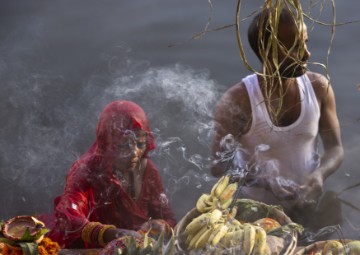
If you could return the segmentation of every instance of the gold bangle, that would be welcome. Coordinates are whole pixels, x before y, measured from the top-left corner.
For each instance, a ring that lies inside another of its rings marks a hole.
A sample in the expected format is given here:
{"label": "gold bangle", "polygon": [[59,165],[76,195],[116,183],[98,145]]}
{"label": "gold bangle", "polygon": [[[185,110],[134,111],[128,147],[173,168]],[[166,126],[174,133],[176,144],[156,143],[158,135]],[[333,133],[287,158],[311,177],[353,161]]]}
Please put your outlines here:
{"label": "gold bangle", "polygon": [[116,228],[116,226],[112,225],[104,225],[100,230],[98,236],[98,242],[100,246],[105,247],[106,245],[106,244],[103,239],[103,236],[106,230],[112,228]]}
{"label": "gold bangle", "polygon": [[90,236],[91,243],[96,244],[98,244],[98,236],[99,232],[103,226],[103,224],[98,224],[100,225],[96,225],[93,229]]}
{"label": "gold bangle", "polygon": [[82,240],[86,243],[91,243],[91,234],[95,227],[101,224],[100,222],[90,222],[85,225],[86,226],[82,229],[81,236]]}

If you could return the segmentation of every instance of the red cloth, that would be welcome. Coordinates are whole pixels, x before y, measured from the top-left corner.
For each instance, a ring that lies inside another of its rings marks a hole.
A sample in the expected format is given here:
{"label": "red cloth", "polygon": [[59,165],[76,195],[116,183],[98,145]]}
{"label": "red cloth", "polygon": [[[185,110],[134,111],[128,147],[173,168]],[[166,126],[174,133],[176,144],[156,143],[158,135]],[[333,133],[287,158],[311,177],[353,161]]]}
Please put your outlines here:
{"label": "red cloth", "polygon": [[173,228],[176,223],[173,212],[167,202],[160,174],[152,162],[148,159],[144,174],[141,192],[136,202],[122,189],[118,177],[113,173],[112,168],[114,157],[112,140],[116,137],[126,134],[128,130],[141,129],[147,133],[147,147],[145,157],[150,150],[155,148],[154,139],[149,127],[147,118],[143,110],[133,102],[125,101],[116,101],[111,103],[103,110],[97,127],[96,140],[89,150],[73,164],[66,178],[66,183],[64,193],[55,199],[54,204],[55,208],[56,224],[49,235],[51,239],[58,242],[62,248],[81,248],[85,246],[81,239],[81,231],[87,222],[97,221],[103,224],[112,224],[119,228],[135,229],[145,222],[150,218],[155,219],[165,219]]}

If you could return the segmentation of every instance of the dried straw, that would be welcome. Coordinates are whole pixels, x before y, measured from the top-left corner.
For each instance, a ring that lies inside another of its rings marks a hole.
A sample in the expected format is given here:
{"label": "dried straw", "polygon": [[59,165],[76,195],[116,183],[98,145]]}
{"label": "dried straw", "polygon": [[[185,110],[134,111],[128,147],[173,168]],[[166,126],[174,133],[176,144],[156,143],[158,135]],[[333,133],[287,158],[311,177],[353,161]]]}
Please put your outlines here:
{"label": "dried straw", "polygon": [[[283,102],[283,98],[286,92],[283,87],[280,70],[279,70],[284,60],[279,63],[278,54],[280,51],[284,53],[286,58],[293,60],[293,65],[300,64],[300,59],[294,59],[290,54],[296,47],[300,46],[298,50],[298,55],[303,56],[305,50],[305,46],[303,34],[304,24],[304,17],[310,20],[314,23],[326,25],[331,25],[332,31],[325,64],[314,62],[312,64],[318,65],[324,68],[326,72],[326,77],[330,83],[330,78],[328,70],[329,59],[331,48],[335,33],[336,21],[336,12],[334,0],[331,0],[333,20],[331,24],[322,23],[318,20],[323,10],[326,0],[321,0],[319,13],[316,18],[312,18],[310,15],[305,13],[302,8],[299,0],[265,0],[260,9],[261,17],[259,27],[260,28],[258,42],[261,60],[264,69],[260,72],[256,71],[250,64],[246,56],[241,38],[240,27],[240,14],[242,1],[238,0],[236,10],[236,36],[241,59],[247,69],[256,74],[263,77],[266,88],[264,98],[273,120],[277,120],[281,112]],[[294,43],[290,49],[286,49],[282,44],[277,37],[280,14],[284,8],[290,12],[298,29]],[[270,37],[266,44],[263,40],[263,34],[266,32],[263,28],[271,30]],[[278,99],[278,103],[274,107],[271,101],[273,96]],[[318,1],[310,1],[311,8],[318,4]],[[266,12],[270,16],[265,20]],[[270,66],[270,54],[271,58],[272,66]],[[294,66],[287,66],[288,70]],[[275,89],[275,83],[277,87]]]}

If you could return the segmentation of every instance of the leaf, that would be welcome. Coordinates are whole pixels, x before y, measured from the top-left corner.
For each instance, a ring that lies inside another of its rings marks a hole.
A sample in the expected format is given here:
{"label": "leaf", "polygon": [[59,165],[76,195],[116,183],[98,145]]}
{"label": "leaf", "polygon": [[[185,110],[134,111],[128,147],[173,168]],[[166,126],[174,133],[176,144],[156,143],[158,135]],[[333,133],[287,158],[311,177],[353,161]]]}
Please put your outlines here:
{"label": "leaf", "polygon": [[162,254],[162,251],[164,239],[164,232],[161,232],[161,233],[156,243],[152,254],[156,255],[161,254]]}
{"label": "leaf", "polygon": [[140,251],[140,255],[147,255],[151,254],[152,250],[152,247],[150,246],[148,246],[146,247]]}
{"label": "leaf", "polygon": [[273,230],[268,233],[268,235],[274,235],[272,236],[282,237],[285,235],[290,234],[295,231],[302,233],[304,229],[302,225],[296,223],[290,222],[292,223],[289,223]]}
{"label": "leaf", "polygon": [[24,255],[37,255],[39,254],[38,245],[34,242],[21,242],[17,244],[20,245],[22,249]]}
{"label": "leaf", "polygon": [[130,254],[128,248],[126,247],[125,246],[120,254],[123,255],[129,255]]}
{"label": "leaf", "polygon": [[32,236],[30,231],[29,228],[30,227],[27,227],[23,235],[20,239],[20,241],[29,242],[34,241],[34,237]]}
{"label": "leaf", "polygon": [[[5,222],[1,220],[0,223],[0,229],[1,231],[2,230],[4,225],[5,225]],[[0,235],[3,233],[0,231]]]}
{"label": "leaf", "polygon": [[143,247],[145,248],[149,246],[152,246],[152,243],[149,237],[149,233],[151,231],[151,227],[148,231],[148,232],[146,232],[144,236]]}
{"label": "leaf", "polygon": [[140,247],[139,247],[136,239],[134,238],[136,237],[131,236],[131,237],[126,239],[125,242],[126,249],[128,253],[123,253],[125,254],[134,255],[139,253],[139,251]]}
{"label": "leaf", "polygon": [[13,246],[15,246],[18,244],[14,241],[4,237],[0,237],[0,243],[6,243]]}
{"label": "leaf", "polygon": [[45,228],[42,228],[39,232],[34,238],[34,240],[38,240],[40,237],[44,235],[48,232],[49,232],[49,229]]}
{"label": "leaf", "polygon": [[172,236],[168,242],[165,247],[164,255],[173,255],[175,251],[175,242],[174,233],[172,229]]}
{"label": "leaf", "polygon": [[120,248],[116,248],[113,255],[122,255],[123,254]]}

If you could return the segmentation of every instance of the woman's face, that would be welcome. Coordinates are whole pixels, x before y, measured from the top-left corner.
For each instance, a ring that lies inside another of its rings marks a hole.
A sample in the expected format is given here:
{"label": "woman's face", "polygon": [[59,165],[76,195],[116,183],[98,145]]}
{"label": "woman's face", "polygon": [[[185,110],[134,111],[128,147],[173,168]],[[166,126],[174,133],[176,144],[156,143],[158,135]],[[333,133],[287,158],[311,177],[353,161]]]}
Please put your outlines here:
{"label": "woman's face", "polygon": [[147,137],[145,132],[139,131],[129,131],[124,135],[119,138],[115,139],[113,144],[114,146],[115,158],[114,165],[115,169],[124,172],[128,172],[133,171],[139,168],[140,161],[143,156],[146,149],[146,141]]}

